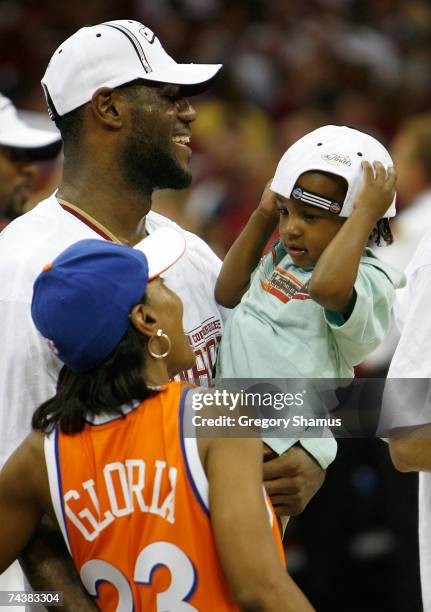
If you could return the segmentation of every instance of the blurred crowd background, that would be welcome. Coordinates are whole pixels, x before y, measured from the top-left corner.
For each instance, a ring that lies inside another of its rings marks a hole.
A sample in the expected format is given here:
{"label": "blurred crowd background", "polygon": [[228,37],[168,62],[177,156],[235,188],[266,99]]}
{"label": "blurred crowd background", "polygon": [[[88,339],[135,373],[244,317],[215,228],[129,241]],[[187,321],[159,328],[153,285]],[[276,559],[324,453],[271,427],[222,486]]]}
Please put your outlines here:
{"label": "blurred crowd background", "polygon": [[[431,111],[431,1],[425,0],[79,0],[60,2],[52,0],[0,0],[0,91],[11,98],[20,109],[47,112],[39,82],[54,48],[81,26],[124,17],[140,20],[157,33],[166,49],[176,60],[225,64],[223,73],[208,93],[193,100],[199,118],[193,127],[193,187],[181,192],[163,191],[155,196],[153,207],[204,238],[222,258],[252,211],[284,150],[300,136],[327,123],[345,124],[371,133],[390,147],[410,117]],[[290,569],[320,612],[415,612],[420,610],[417,552],[416,476],[398,474],[392,468],[384,442],[369,440],[341,440],[339,456],[328,472],[326,484],[303,514],[291,521],[286,545]],[[51,161],[41,165],[33,201],[56,184],[59,168]],[[398,209],[406,209],[417,194],[400,186]],[[369,376],[384,374],[388,357],[361,370]],[[428,116],[428,142],[424,152],[431,150],[431,120]]]}
{"label": "blurred crowd background", "polygon": [[320,125],[334,123],[357,127],[374,134],[388,144],[402,121],[409,115],[429,109],[431,100],[431,3],[426,0],[191,0],[76,0],[72,2],[58,2],[54,0],[1,0],[0,5],[0,88],[21,108],[46,111],[40,81],[52,52],[67,36],[83,25],[126,16],[141,20],[156,32],[171,55],[178,60],[224,63],[222,76],[206,96],[195,100],[199,119],[193,130],[194,187],[184,192],[159,194],[157,206],[207,240],[220,255],[224,254],[255,205],[281,154],[298,137]]}

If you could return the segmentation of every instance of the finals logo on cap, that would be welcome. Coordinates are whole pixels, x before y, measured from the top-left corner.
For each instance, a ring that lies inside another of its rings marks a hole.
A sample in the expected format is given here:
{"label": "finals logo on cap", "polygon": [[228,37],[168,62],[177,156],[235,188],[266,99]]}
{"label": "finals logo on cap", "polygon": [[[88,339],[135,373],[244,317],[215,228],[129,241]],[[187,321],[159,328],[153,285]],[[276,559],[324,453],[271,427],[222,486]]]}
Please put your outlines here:
{"label": "finals logo on cap", "polygon": [[324,160],[333,165],[337,165],[352,166],[351,158],[347,155],[340,154],[334,153],[328,154],[330,153],[327,153],[321,156]]}

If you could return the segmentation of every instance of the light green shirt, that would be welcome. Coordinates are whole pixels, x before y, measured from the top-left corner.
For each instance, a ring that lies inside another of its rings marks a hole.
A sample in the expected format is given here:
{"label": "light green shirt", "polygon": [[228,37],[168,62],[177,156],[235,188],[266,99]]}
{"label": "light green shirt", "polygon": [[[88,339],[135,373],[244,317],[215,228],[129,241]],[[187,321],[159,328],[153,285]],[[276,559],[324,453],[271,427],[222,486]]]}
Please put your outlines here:
{"label": "light green shirt", "polygon": [[[314,269],[296,267],[279,241],[262,260],[252,275],[250,288],[228,318],[221,344],[217,366],[217,378],[257,378],[261,379],[292,378],[354,378],[353,367],[363,361],[365,357],[377,347],[389,330],[395,289],[405,285],[405,278],[403,274],[380,260],[368,249],[361,259],[355,284],[356,300],[353,311],[346,321],[341,313],[329,312],[310,298],[306,287]],[[264,440],[278,452],[283,452],[298,440],[288,439]],[[328,438],[320,440],[309,438],[300,441],[319,461],[319,457],[306,446],[316,443],[328,450],[328,445],[336,445],[335,440]]]}

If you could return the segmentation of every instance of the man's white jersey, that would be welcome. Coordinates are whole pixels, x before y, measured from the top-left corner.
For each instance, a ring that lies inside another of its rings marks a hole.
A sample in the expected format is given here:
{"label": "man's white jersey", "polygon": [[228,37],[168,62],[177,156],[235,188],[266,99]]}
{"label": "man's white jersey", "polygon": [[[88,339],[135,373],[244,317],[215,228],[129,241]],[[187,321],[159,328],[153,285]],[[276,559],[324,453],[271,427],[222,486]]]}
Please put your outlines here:
{"label": "man's white jersey", "polygon": [[[61,364],[35,328],[31,318],[30,308],[34,281],[44,264],[51,261],[66,248],[78,240],[89,238],[104,239],[98,228],[87,223],[86,219],[70,212],[61,206],[53,194],[29,212],[10,223],[0,235],[0,449],[0,466],[30,431],[31,416],[35,408],[54,394],[58,374]],[[184,304],[184,327],[198,358],[193,370],[182,374],[182,379],[195,380],[199,384],[207,384],[211,376],[222,331],[222,319],[214,297],[214,288],[221,264],[220,260],[206,244],[194,234],[185,231],[162,215],[151,212],[146,216],[146,226],[149,233],[160,227],[168,225],[185,235],[187,245],[186,252],[176,266],[164,275],[167,285],[180,296]]]}
{"label": "man's white jersey", "polygon": [[163,276],[168,286],[180,296],[184,305],[183,323],[185,331],[194,350],[196,357],[196,364],[192,369],[182,373],[180,378],[201,385],[207,385],[211,380],[216,361],[217,352],[223,329],[223,324],[220,309],[214,298],[214,289],[221,265],[221,261],[203,240],[190,232],[184,231],[176,224],[161,215],[151,211],[146,218],[146,228],[149,233],[160,227],[168,225],[181,232],[185,236],[187,244],[185,255],[172,267]]}

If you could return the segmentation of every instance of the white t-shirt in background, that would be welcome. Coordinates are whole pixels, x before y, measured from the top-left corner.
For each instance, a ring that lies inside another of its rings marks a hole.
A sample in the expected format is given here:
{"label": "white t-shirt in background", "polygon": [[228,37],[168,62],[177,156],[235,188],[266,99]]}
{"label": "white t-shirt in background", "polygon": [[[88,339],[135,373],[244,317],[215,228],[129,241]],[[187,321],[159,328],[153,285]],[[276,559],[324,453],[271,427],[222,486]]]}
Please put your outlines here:
{"label": "white t-shirt in background", "polygon": [[[402,333],[389,369],[388,378],[396,379],[413,378],[431,379],[431,231],[429,231],[421,241],[406,270],[407,286],[398,291],[394,309],[396,323]],[[419,472],[419,540],[421,581],[424,612],[431,612],[431,473]],[[431,407],[428,403],[424,404],[405,400],[396,410],[392,402],[385,402],[381,420],[382,427],[386,429],[431,423]],[[400,386],[408,396],[409,383],[401,381]]]}

